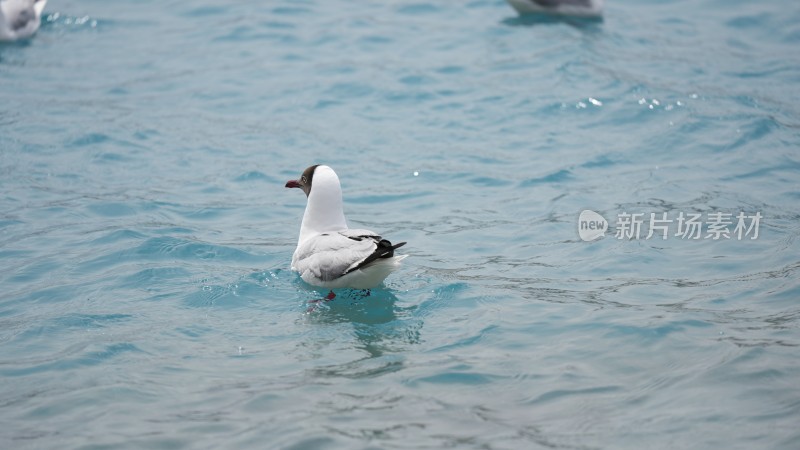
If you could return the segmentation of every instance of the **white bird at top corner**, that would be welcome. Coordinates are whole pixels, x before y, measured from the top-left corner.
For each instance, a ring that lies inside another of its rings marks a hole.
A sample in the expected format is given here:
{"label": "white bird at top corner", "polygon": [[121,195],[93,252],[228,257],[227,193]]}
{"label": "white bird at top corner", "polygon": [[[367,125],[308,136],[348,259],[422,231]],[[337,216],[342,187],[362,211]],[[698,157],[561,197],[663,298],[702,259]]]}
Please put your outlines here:
{"label": "white bird at top corner", "polygon": [[335,171],[326,165],[312,165],[305,170],[299,179],[287,181],[285,188],[301,188],[307,197],[307,205],[303,216],[298,243],[292,259],[292,270],[299,273],[302,279],[309,284],[329,289],[340,288],[367,289],[379,286],[400,264],[408,255],[394,255],[394,251],[406,243],[393,244],[370,230],[348,228],[344,215],[341,185]]}
{"label": "white bird at top corner", "polygon": [[519,14],[538,13],[545,13],[576,16],[583,17],[598,17],[602,16],[604,0],[506,0]]}
{"label": "white bird at top corner", "polygon": [[12,41],[29,38],[40,28],[41,18],[47,0],[0,0],[0,41]]}

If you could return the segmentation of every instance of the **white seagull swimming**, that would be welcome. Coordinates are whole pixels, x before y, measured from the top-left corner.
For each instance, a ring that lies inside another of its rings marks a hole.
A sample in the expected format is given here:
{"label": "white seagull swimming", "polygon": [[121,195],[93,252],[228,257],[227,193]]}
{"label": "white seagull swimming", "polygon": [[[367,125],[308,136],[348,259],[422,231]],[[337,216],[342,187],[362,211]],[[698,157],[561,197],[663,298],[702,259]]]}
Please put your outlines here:
{"label": "white seagull swimming", "polygon": [[510,5],[521,14],[534,13],[540,13],[538,12],[586,17],[598,17],[602,15],[603,6],[604,0],[506,0]]}
{"label": "white seagull swimming", "polygon": [[[393,244],[370,230],[349,229],[344,216],[342,194],[339,178],[330,167],[323,165],[312,165],[306,169],[298,180],[290,180],[285,184],[285,188],[301,188],[307,197],[307,204],[302,221],[298,243],[292,259],[292,270],[298,272],[303,280],[309,284],[329,289],[340,288],[367,289],[378,287],[388,275],[399,267],[399,262],[409,255],[394,255],[394,251],[406,243]],[[332,291],[328,299],[333,297]]]}
{"label": "white seagull swimming", "polygon": [[41,16],[47,0],[0,0],[0,41],[12,41],[31,37],[40,27]]}

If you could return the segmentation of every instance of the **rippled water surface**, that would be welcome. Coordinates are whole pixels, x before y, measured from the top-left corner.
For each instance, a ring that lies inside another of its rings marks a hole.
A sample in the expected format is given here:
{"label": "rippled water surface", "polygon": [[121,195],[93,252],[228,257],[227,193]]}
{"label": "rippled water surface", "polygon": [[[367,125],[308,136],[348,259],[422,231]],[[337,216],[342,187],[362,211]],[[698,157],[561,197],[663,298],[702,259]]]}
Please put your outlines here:
{"label": "rippled water surface", "polygon": [[[800,3],[784,1],[677,0],[654,2],[608,0],[604,21],[519,16],[502,1],[280,1],[266,2],[50,0],[42,28],[30,43],[0,44],[0,448],[492,448],[759,448],[800,448],[800,67]],[[332,165],[342,180],[349,223],[407,243],[405,266],[369,295],[343,290],[335,300],[308,310],[325,292],[305,285],[288,269],[306,199],[282,186],[313,162]],[[604,238],[585,243],[578,235],[578,217],[582,210],[594,210],[610,224]],[[698,214],[704,228],[697,240],[677,235],[680,215]],[[625,214],[644,214],[641,235],[623,239]],[[761,221],[740,239],[734,232],[739,212]],[[716,240],[706,228],[718,212],[732,221]],[[647,239],[650,214],[674,221]]]}

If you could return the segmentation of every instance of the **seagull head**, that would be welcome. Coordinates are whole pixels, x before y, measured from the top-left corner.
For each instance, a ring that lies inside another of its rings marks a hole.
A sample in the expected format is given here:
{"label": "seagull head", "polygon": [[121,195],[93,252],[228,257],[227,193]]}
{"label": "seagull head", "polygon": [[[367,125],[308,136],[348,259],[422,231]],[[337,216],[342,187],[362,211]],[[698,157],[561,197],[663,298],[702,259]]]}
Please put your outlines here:
{"label": "seagull head", "polygon": [[304,170],[299,179],[286,181],[285,188],[301,188],[308,198],[301,228],[300,242],[318,233],[348,229],[344,215],[341,186],[337,175],[330,167],[323,165],[313,165]]}
{"label": "seagull head", "polygon": [[293,180],[289,180],[285,185],[286,188],[301,188],[308,198],[310,194],[313,180],[314,173],[319,165],[313,165],[305,169],[300,178]]}

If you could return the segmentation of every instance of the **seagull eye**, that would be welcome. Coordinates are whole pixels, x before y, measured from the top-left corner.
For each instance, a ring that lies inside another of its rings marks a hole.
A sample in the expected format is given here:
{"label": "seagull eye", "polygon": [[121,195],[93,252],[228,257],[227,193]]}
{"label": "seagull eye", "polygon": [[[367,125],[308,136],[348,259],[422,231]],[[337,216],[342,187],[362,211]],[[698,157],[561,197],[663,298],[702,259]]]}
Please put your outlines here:
{"label": "seagull eye", "polygon": [[302,176],[301,179],[302,183],[305,183],[303,184],[307,183],[307,178],[306,176]]}

